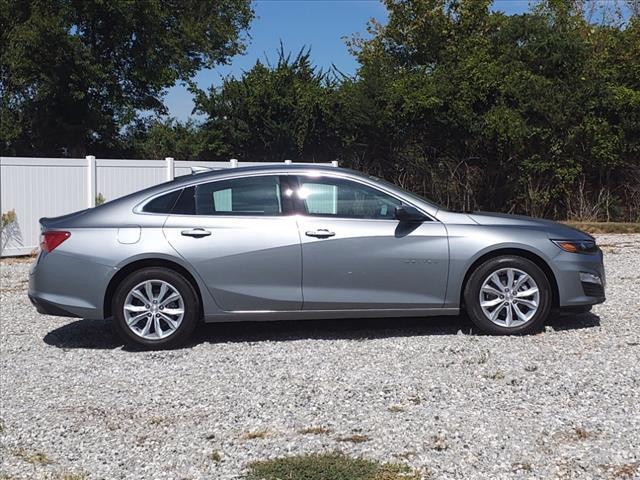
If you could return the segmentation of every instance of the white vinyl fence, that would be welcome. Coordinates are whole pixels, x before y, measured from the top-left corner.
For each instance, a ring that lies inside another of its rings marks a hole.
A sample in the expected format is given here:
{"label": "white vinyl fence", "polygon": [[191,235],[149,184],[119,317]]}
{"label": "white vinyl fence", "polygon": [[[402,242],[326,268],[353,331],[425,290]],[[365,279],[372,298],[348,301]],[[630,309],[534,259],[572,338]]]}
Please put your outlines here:
{"label": "white vinyl fence", "polygon": [[53,217],[95,206],[97,196],[108,201],[191,172],[191,167],[204,167],[218,169],[254,165],[258,163],[236,161],[218,162],[177,161],[172,158],[161,160],[142,160],[96,159],[93,155],[83,159],[51,158],[0,157],[0,211],[6,219],[9,212],[15,212],[15,221],[3,228],[0,249],[1,257],[29,254],[38,248],[40,229],[38,221],[40,217]]}

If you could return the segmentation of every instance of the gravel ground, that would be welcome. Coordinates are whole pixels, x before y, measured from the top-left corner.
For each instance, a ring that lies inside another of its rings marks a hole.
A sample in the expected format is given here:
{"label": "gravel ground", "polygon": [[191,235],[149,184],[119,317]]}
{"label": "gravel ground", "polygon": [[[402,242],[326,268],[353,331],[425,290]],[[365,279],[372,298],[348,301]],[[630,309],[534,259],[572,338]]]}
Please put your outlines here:
{"label": "gravel ground", "polygon": [[[165,352],[143,352],[122,348],[107,322],[39,316],[26,299],[27,264],[1,264],[1,478],[61,478],[72,473],[94,478],[238,479],[249,461],[305,452],[336,451],[380,460],[402,462],[425,473],[425,478],[640,478],[640,235],[608,235],[598,237],[605,251],[608,301],[589,314],[554,320],[541,335],[503,338],[471,334],[469,321],[459,318],[405,319],[217,325],[202,327],[189,348]],[[310,427],[325,427],[312,433],[302,431]]]}

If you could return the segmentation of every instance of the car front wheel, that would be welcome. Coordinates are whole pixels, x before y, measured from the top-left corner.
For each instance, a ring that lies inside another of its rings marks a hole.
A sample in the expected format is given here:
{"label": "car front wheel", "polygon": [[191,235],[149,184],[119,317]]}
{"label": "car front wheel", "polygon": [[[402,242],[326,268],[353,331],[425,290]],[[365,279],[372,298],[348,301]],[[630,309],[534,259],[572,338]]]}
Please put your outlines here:
{"label": "car front wheel", "polygon": [[534,263],[528,259],[516,256],[501,256],[487,260],[472,272],[465,287],[464,298],[467,312],[474,324],[485,332],[498,335],[525,334],[540,330],[550,312],[552,303],[552,291],[545,273]]}
{"label": "car front wheel", "polygon": [[126,342],[149,348],[170,348],[178,346],[186,341],[197,324],[199,313],[198,297],[190,283],[180,274],[172,270],[159,267],[150,267],[134,272],[125,278],[118,288],[113,298],[112,310],[117,331]]}

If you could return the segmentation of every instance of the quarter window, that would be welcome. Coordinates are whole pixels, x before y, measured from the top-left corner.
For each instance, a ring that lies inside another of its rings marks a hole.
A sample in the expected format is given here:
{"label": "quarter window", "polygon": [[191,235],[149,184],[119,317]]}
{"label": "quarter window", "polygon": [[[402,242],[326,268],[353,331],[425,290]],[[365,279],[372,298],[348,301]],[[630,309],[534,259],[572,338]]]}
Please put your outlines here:
{"label": "quarter window", "polygon": [[171,212],[174,205],[177,199],[181,192],[181,190],[177,190],[160,196],[146,203],[141,211],[149,213],[168,214]]}
{"label": "quarter window", "polygon": [[368,186],[345,180],[334,178],[318,178],[300,177],[298,195],[303,200],[307,214],[313,216],[330,216],[348,218],[375,219],[394,219],[396,207],[401,205],[402,201]]}

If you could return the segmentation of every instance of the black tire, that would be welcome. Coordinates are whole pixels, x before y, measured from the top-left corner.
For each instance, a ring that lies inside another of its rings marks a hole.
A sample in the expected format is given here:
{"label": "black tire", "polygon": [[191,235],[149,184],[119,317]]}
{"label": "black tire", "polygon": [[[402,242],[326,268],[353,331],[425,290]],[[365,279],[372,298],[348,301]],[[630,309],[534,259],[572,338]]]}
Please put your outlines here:
{"label": "black tire", "polygon": [[[140,346],[146,349],[164,349],[178,347],[187,341],[197,324],[200,316],[200,306],[198,296],[190,282],[185,279],[182,275],[170,269],[161,267],[147,267],[134,272],[127,276],[119,285],[112,299],[112,309],[115,329],[126,344]],[[124,312],[125,302],[130,291],[138,285],[149,280],[159,280],[167,283],[175,289],[183,298],[184,312],[181,323],[173,332],[164,338],[156,339],[143,338],[132,331],[127,324]]]}
{"label": "black tire", "polygon": [[[552,292],[549,280],[543,271],[534,262],[522,257],[509,255],[491,258],[476,268],[469,277],[464,290],[464,300],[467,313],[474,324],[483,332],[496,335],[512,335],[527,334],[539,331],[550,314],[552,303]],[[484,282],[492,273],[505,268],[513,268],[523,271],[533,279],[537,285],[539,293],[538,309],[533,316],[524,323],[514,326],[507,327],[493,322],[486,316],[480,304],[480,291]]]}

